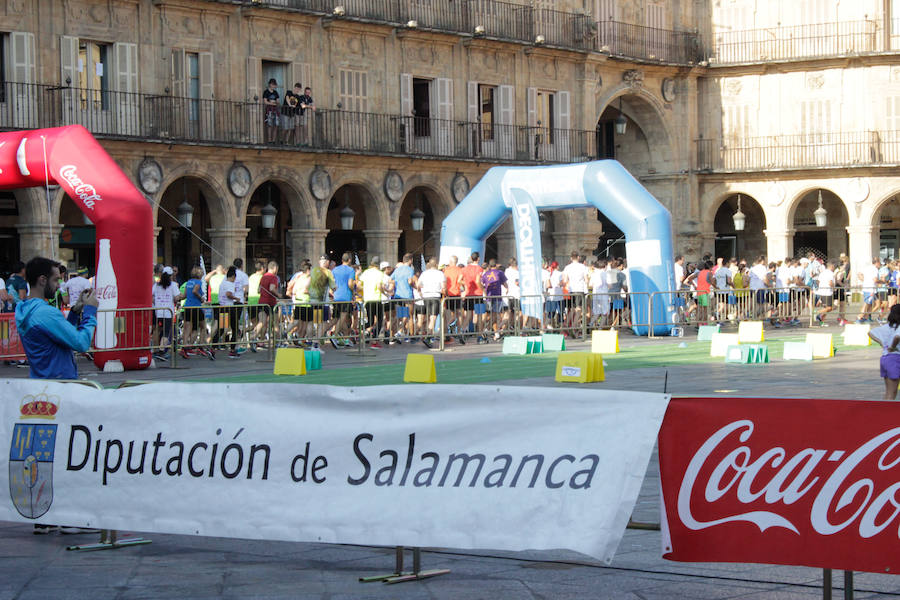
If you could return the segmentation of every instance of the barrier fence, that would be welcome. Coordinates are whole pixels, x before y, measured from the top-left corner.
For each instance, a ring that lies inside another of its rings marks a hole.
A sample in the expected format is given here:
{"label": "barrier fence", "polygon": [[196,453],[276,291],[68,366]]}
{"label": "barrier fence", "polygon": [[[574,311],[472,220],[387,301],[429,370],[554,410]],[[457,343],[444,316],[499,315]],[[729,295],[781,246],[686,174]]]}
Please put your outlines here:
{"label": "barrier fence", "polygon": [[[456,297],[400,299],[372,302],[332,302],[313,304],[284,300],[274,305],[208,305],[174,311],[166,306],[98,311],[97,320],[111,319],[116,350],[146,350],[175,368],[180,357],[214,358],[217,351],[264,352],[267,359],[273,361],[276,348],[285,346],[312,347],[333,343],[337,348],[355,348],[361,353],[366,346],[428,341],[427,346],[443,350],[449,344],[488,343],[506,336],[539,335],[546,332],[565,334],[569,337],[587,339],[592,330],[646,328],[654,338],[654,327],[663,326],[673,330],[675,335],[685,334],[684,328],[715,322],[727,328],[748,320],[762,320],[767,327],[788,325],[814,327],[816,314],[827,304],[814,288],[801,286],[784,288],[712,290],[708,295],[689,290],[633,294],[629,292],[520,296]],[[900,299],[897,289],[852,287],[832,294],[828,323],[843,319],[852,322],[860,317],[884,320],[890,305]],[[12,313],[1,313],[0,318],[0,360],[9,361],[26,358]],[[523,315],[522,306],[531,300],[540,304],[543,323]],[[96,338],[89,352],[103,352]],[[653,315],[670,315],[663,323]]]}

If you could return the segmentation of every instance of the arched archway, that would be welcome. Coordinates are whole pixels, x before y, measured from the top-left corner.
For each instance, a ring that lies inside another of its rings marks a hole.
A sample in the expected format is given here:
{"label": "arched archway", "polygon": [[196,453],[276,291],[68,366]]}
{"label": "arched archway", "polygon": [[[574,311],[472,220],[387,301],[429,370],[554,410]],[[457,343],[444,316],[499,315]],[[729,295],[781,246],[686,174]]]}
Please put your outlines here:
{"label": "arched archway", "polygon": [[[401,231],[398,247],[398,259],[407,253],[412,253],[415,258],[417,267],[421,254],[427,258],[437,255],[439,243],[439,231],[434,230],[440,221],[436,216],[434,192],[429,188],[422,186],[411,188],[403,199],[399,213],[399,227]],[[418,231],[414,226],[414,215],[416,211],[421,211],[422,225]]]}
{"label": "arched archway", "polygon": [[[193,176],[184,176],[173,181],[165,188],[156,207],[156,224],[159,229],[157,240],[156,261],[178,268],[178,279],[184,281],[187,277],[192,267],[199,264],[202,254],[206,267],[210,268],[217,263],[224,263],[228,259],[218,256],[213,256],[209,242],[209,230],[216,217],[211,209],[214,204],[210,200],[214,193],[203,179]],[[183,226],[178,219],[179,207],[190,208],[190,227]]]}
{"label": "arched archway", "polygon": [[[291,210],[289,198],[293,190],[283,182],[269,180],[261,183],[250,196],[244,217],[244,225],[248,230],[245,248],[245,271],[250,272],[256,269],[252,266],[257,262],[267,263],[273,259],[286,274],[293,273],[295,265],[308,256],[295,257],[287,243],[290,238],[288,232],[293,226],[293,211]],[[266,213],[272,218],[271,227],[266,227],[269,225]]]}
{"label": "arched archway", "polygon": [[60,259],[69,269],[76,269],[80,267],[88,268],[92,274],[96,263],[95,256],[96,232],[94,224],[67,194],[63,194],[59,204],[59,211],[58,222],[62,227],[59,240]]}
{"label": "arched archway", "polygon": [[878,256],[883,260],[895,260],[900,258],[900,192],[896,192],[882,200],[875,208],[872,216],[873,236],[879,242],[878,249]]}
{"label": "arched archway", "polygon": [[[336,262],[340,262],[340,258],[345,251],[354,255],[354,259],[358,258],[360,264],[367,264],[368,257],[365,230],[370,228],[379,221],[373,197],[364,185],[349,183],[338,188],[330,200],[326,217],[326,227],[329,231],[326,237],[326,254]],[[353,213],[349,228],[344,228],[341,214],[346,208]],[[388,256],[380,258],[385,261]]]}
{"label": "arched archway", "polygon": [[[760,203],[750,195],[743,193],[733,193],[722,198],[712,220],[712,230],[715,234],[714,256],[726,259],[734,258],[747,260],[750,264],[756,257],[767,253],[767,241],[764,233],[767,225],[765,212]],[[744,229],[736,230],[734,216],[738,211],[738,201],[740,201],[740,210],[744,215]]]}
{"label": "arched archway", "polygon": [[[805,256],[812,251],[821,258],[836,258],[842,253],[848,253],[849,240],[847,230],[849,222],[849,214],[843,200],[832,191],[824,188],[813,188],[800,193],[794,200],[788,212],[788,220],[795,232],[793,238],[793,256]],[[824,227],[816,224],[815,213],[819,206],[820,198],[822,207],[826,212],[826,223]]]}
{"label": "arched archway", "polygon": [[[673,170],[675,154],[672,145],[672,136],[665,120],[662,105],[657,98],[642,89],[634,90],[629,87],[621,87],[599,100],[595,138],[597,158],[617,159],[634,176],[666,172]],[[617,120],[624,117],[624,132],[621,132],[621,121],[617,130]]]}

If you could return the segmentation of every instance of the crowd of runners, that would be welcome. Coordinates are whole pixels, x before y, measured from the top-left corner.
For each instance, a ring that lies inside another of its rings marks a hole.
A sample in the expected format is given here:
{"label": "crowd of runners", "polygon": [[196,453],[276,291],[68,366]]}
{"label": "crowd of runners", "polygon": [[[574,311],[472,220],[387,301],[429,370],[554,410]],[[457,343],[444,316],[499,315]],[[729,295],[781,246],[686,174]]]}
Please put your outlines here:
{"label": "crowd of runners", "polygon": [[[626,260],[586,257],[573,251],[564,267],[553,261],[543,263],[541,293],[532,303],[542,308],[541,320],[524,315],[516,259],[500,264],[494,258],[483,262],[477,252],[462,261],[452,256],[446,264],[407,254],[396,264],[372,255],[366,265],[359,265],[353,254],[344,254],[339,265],[325,256],[301,262],[295,274],[281,276],[277,262],[256,262],[248,274],[241,258],[207,271],[196,265],[183,279],[174,267],[156,265],[153,278],[153,344],[157,360],[167,361],[174,346],[183,359],[195,356],[215,359],[218,352],[237,359],[244,352],[283,345],[317,348],[328,342],[335,348],[352,347],[362,342],[373,348],[415,342],[431,347],[441,338],[444,344],[489,343],[505,336],[555,331],[577,339],[597,328],[629,328],[632,324],[632,301]],[[696,263],[686,263],[681,255],[675,258],[673,278],[675,289],[650,299],[673,306],[672,326],[764,319],[777,328],[815,319],[817,324],[881,321],[900,296],[900,260],[883,263],[877,258],[851,276],[849,259],[843,254],[833,261],[810,255],[771,262],[762,256],[753,261],[706,256]],[[92,285],[87,269],[80,269],[67,277],[52,303],[65,312],[69,299]],[[9,313],[28,290],[21,272],[13,271],[0,288],[0,308]],[[862,305],[858,313],[850,314],[849,303],[855,298]]]}

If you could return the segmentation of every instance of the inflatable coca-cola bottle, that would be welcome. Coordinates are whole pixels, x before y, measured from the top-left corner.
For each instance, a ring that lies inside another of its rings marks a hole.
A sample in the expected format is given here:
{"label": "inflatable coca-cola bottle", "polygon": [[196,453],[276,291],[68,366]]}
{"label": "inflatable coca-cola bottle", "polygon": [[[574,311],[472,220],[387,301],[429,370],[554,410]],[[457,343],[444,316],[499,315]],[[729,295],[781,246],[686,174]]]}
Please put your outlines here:
{"label": "inflatable coca-cola bottle", "polygon": [[95,333],[95,347],[99,349],[108,349],[116,347],[115,317],[118,300],[118,291],[116,277],[111,258],[109,239],[99,239],[99,246],[100,252],[94,284],[98,303],[97,325]]}

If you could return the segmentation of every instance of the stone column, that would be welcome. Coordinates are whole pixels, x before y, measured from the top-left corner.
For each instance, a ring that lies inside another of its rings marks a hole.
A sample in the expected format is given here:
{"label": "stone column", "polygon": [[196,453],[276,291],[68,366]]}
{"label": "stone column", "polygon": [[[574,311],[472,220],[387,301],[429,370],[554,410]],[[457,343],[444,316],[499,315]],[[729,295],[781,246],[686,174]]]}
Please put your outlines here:
{"label": "stone column", "polygon": [[244,258],[246,251],[246,238],[250,228],[220,228],[218,229],[208,229],[207,233],[210,239],[210,243],[213,249],[211,259],[213,264],[206,266],[209,270],[217,264],[230,265],[236,257]]}
{"label": "stone column", "polygon": [[[699,235],[700,253],[700,258],[707,253],[711,255],[715,255],[715,245],[716,231],[702,231]],[[715,256],[712,257],[715,261]],[[678,254],[677,250],[675,254]]]}
{"label": "stone column", "polygon": [[[309,258],[315,265],[317,259],[325,253],[325,241],[329,230],[325,229],[295,229],[287,230],[290,236],[294,266],[295,269],[302,259]],[[339,265],[341,261],[340,256],[334,258]]]}
{"label": "stone column", "polygon": [[[777,261],[793,255],[793,238],[795,233],[794,229],[777,230],[769,229],[762,231],[766,237],[767,243],[767,261]],[[751,265],[751,261],[755,262],[755,257],[744,257]]]}
{"label": "stone column", "polygon": [[398,243],[401,230],[397,229],[395,230],[363,230],[366,237],[367,250],[367,254],[370,260],[373,255],[377,255],[381,261],[394,262],[398,259]]}
{"label": "stone column", "polygon": [[26,263],[35,256],[42,256],[59,260],[59,235],[63,228],[62,225],[55,224],[51,226],[47,223],[21,223],[16,226],[19,238],[21,260]]}
{"label": "stone column", "polygon": [[154,261],[157,261],[159,254],[158,241],[159,235],[163,228],[159,226],[155,226],[153,229],[153,238],[152,242],[153,246],[153,251],[152,256]]}
{"label": "stone column", "polygon": [[508,231],[510,232],[498,232],[494,234],[497,244],[497,259],[499,264],[503,265],[507,264],[508,260],[516,256],[516,245],[514,232]]}
{"label": "stone column", "polygon": [[856,284],[855,274],[859,272],[864,267],[871,264],[872,260],[877,253],[878,241],[874,234],[876,228],[869,225],[858,225],[854,226],[848,226],[846,229],[849,235],[849,251],[848,255],[850,260],[853,276],[852,281]]}

